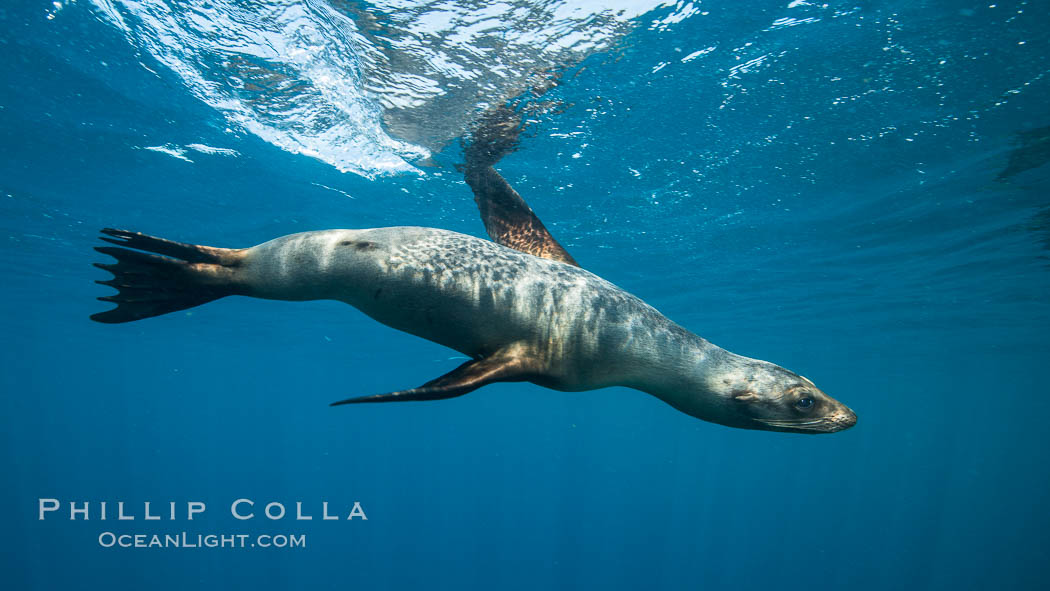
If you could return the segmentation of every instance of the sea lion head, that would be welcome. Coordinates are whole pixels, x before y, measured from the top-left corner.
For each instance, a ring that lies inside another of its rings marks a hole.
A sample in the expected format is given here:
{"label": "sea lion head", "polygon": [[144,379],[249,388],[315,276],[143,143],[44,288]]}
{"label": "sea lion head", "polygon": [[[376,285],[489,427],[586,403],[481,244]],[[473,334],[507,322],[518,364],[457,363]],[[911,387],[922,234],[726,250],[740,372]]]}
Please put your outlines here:
{"label": "sea lion head", "polygon": [[809,379],[769,362],[739,357],[737,362],[730,365],[731,369],[716,376],[713,386],[720,395],[719,416],[716,421],[733,427],[808,434],[831,433],[847,429],[856,424],[857,418],[853,411],[818,388]]}

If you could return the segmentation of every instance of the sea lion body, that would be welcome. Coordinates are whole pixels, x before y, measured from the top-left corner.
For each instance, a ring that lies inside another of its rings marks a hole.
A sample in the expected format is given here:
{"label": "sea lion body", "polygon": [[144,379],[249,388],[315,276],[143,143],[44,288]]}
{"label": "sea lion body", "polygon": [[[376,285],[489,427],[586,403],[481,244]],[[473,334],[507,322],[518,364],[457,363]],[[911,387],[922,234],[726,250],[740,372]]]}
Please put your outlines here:
{"label": "sea lion body", "polygon": [[733,427],[804,433],[829,433],[852,427],[856,414],[802,377],[774,364],[733,354],[678,326],[645,302],[581,268],[494,166],[517,146],[522,122],[520,111],[503,105],[483,113],[464,146],[462,171],[491,241],[435,228],[407,227],[317,231],[286,236],[246,249],[225,249],[176,242],[125,230],[103,229],[101,239],[112,245],[95,248],[117,262],[95,265],[114,274],[112,279],[98,282],[118,289],[118,294],[98,298],[118,305],[91,318],[104,324],[129,322],[182,310],[233,294],[290,301],[329,299],[348,303],[383,324],[452,348],[470,357],[465,364],[416,388],[344,400],[333,404],[434,400],[460,396],[497,381],[527,381],[556,390],[581,391],[619,385],[648,392],[693,417]]}
{"label": "sea lion body", "polygon": [[635,383],[642,378],[637,370],[652,365],[652,357],[672,335],[685,332],[645,302],[584,269],[510,249],[487,240],[440,229],[415,227],[395,227],[373,229],[316,231],[286,236],[247,249],[237,278],[245,284],[246,295],[270,299],[289,300],[331,299],[346,302],[385,325],[439,343],[476,359],[508,346],[519,346],[537,360],[543,373],[531,380],[556,390],[575,391]]}

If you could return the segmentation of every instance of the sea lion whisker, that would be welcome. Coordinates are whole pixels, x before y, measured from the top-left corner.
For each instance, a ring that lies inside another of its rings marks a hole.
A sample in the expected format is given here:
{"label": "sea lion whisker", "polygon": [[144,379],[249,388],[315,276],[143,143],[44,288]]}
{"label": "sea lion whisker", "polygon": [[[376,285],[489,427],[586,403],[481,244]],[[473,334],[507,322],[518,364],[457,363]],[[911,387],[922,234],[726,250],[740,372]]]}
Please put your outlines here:
{"label": "sea lion whisker", "polygon": [[822,422],[822,419],[816,420],[811,420],[805,421],[798,419],[765,419],[759,418],[757,420],[766,423],[792,424],[797,425],[812,424]]}
{"label": "sea lion whisker", "polygon": [[825,424],[828,420],[822,419],[805,421],[786,419],[781,420],[769,419],[756,419],[758,421],[771,426],[782,427],[804,427]]}

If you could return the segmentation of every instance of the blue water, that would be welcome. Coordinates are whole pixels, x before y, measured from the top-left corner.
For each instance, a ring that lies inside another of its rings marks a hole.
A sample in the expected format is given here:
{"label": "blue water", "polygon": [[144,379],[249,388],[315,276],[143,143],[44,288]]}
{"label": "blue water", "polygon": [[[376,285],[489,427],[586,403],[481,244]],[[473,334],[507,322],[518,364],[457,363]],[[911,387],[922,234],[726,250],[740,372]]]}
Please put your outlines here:
{"label": "blue water", "polygon": [[[0,264],[3,269],[0,438],[3,588],[710,589],[1036,589],[1045,586],[1048,547],[1050,368],[1050,155],[1020,134],[1050,126],[1049,8],[1043,2],[862,1],[821,4],[717,1],[640,9],[600,47],[574,53],[558,86],[542,98],[520,147],[498,167],[583,266],[625,288],[715,344],[797,370],[858,412],[856,428],[820,437],[728,429],[691,418],[640,392],[621,388],[566,394],[527,384],[497,384],[449,401],[328,408],[332,400],[416,386],[462,363],[457,353],[379,325],[350,307],[332,302],[289,303],[233,298],[162,317],[113,327],[87,320],[101,309],[96,230],[110,225],[192,242],[240,248],[300,230],[412,224],[484,235],[469,191],[454,168],[462,155],[455,140],[360,154],[325,152],[329,136],[308,137],[316,151],[288,149],[302,111],[271,109],[256,129],[217,107],[203,94],[149,48],[133,18],[122,32],[95,2],[13,2],[0,7]],[[306,548],[106,548],[101,533],[182,533],[305,535]],[[303,505],[314,521],[267,520],[260,511],[270,501]],[[142,521],[142,502],[179,503],[178,520]],[[99,501],[126,501],[137,521],[97,520]],[[322,500],[344,517],[357,500],[369,519],[321,521]],[[256,502],[255,519],[233,520],[228,506],[239,497]],[[70,501],[91,501],[91,520],[69,520]],[[61,499],[62,510],[38,520],[40,498]],[[185,520],[188,501],[206,502],[205,514]],[[436,167],[410,161],[429,149]],[[406,161],[389,174],[376,162]],[[199,151],[191,143],[235,152]]]}

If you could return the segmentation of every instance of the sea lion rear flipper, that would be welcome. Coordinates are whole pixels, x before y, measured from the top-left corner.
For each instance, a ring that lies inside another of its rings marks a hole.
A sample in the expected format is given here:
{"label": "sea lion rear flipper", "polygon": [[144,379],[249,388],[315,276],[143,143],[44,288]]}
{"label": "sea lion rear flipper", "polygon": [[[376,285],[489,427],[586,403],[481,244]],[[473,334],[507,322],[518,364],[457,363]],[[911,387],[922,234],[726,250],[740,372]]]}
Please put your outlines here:
{"label": "sea lion rear flipper", "polygon": [[523,199],[493,167],[503,156],[515,149],[520,129],[520,117],[510,109],[502,107],[488,111],[482,118],[464,148],[465,162],[463,169],[465,180],[474,193],[482,220],[491,239],[499,244],[533,255],[579,266],[570,254],[558,243]]}
{"label": "sea lion rear flipper", "polygon": [[244,251],[181,243],[130,231],[107,228],[100,230],[105,236],[101,240],[118,246],[100,246],[94,250],[117,259],[115,263],[97,263],[93,265],[114,274],[113,279],[95,282],[118,289],[118,294],[97,298],[102,301],[118,304],[116,308],[92,315],[90,319],[104,323],[123,323],[160,315],[197,306],[210,301],[239,293],[239,286],[234,279],[234,270],[241,262]]}
{"label": "sea lion rear flipper", "polygon": [[475,193],[475,199],[488,234],[496,243],[536,256],[559,261],[576,266],[580,266],[573,258],[554,238],[522,198],[491,165],[476,169],[466,168],[465,179]]}
{"label": "sea lion rear flipper", "polygon": [[413,389],[382,394],[356,397],[332,403],[331,406],[357,403],[407,401],[420,401],[437,400],[461,396],[490,383],[501,381],[523,381],[527,379],[522,359],[515,355],[498,353],[489,357],[468,361],[450,372]]}

